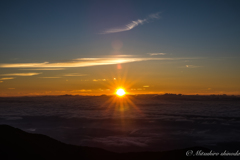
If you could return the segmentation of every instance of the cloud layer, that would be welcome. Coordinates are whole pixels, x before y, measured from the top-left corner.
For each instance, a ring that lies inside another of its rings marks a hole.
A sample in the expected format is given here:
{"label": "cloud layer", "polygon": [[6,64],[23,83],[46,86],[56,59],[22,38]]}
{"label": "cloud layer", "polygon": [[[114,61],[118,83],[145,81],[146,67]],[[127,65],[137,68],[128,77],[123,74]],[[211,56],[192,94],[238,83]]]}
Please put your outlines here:
{"label": "cloud layer", "polygon": [[[42,74],[40,73],[11,73],[7,74],[1,74],[0,76],[32,76]],[[11,68],[11,67],[10,66],[10,68]],[[15,67],[14,66],[14,68],[15,68]],[[11,77],[11,79],[12,79],[12,78]]]}
{"label": "cloud layer", "polygon": [[68,73],[70,74],[66,74],[63,76],[86,76],[86,74],[73,73]]}
{"label": "cloud layer", "polygon": [[[154,60],[178,60],[195,59],[193,58],[80,58],[70,61],[67,62],[53,63],[46,62],[42,63],[16,63],[0,64],[0,68],[59,68],[78,67],[87,67],[91,66],[108,65],[118,64],[125,63],[136,62]],[[12,73],[10,74],[3,74],[0,76],[28,76],[37,75],[41,73]]]}
{"label": "cloud layer", "polygon": [[36,69],[19,69],[22,70],[64,70],[64,68],[38,68]]}
{"label": "cloud layer", "polygon": [[189,65],[186,65],[186,68],[198,68],[202,66]]}
{"label": "cloud layer", "polygon": [[151,56],[164,55],[166,55],[166,53],[146,53],[149,54]]}
{"label": "cloud layer", "polygon": [[56,78],[62,78],[60,77],[38,77],[41,78],[49,79]]}
{"label": "cloud layer", "polygon": [[14,77],[6,77],[4,78],[0,78],[0,80],[7,80],[14,79]]}
{"label": "cloud layer", "polygon": [[102,34],[116,33],[119,32],[127,31],[132,29],[139,25],[144,25],[142,24],[148,23],[152,21],[160,18],[159,13],[160,15],[159,11],[158,13],[152,14],[148,16],[144,19],[140,19],[133,21],[130,23],[122,27],[118,28],[109,29],[101,33]]}

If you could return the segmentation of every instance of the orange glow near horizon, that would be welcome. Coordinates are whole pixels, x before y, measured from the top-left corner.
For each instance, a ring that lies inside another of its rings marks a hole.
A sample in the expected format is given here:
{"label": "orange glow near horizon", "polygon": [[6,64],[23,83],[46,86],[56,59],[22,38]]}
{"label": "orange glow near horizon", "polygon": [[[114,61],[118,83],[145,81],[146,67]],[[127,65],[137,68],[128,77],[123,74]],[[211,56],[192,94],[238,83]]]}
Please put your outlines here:
{"label": "orange glow near horizon", "polygon": [[[65,95],[99,96],[104,95],[114,96],[117,100],[123,100],[130,97],[130,95],[147,94],[163,94],[167,93],[189,95],[220,95],[224,94],[231,95],[240,95],[240,86],[238,82],[239,77],[235,77],[234,79],[220,76],[213,77],[214,74],[206,73],[206,77],[212,77],[207,81],[202,81],[206,78],[194,74],[192,68],[187,72],[183,70],[179,76],[178,78],[168,77],[170,73],[175,74],[180,74],[174,71],[163,70],[159,73],[155,75],[150,68],[145,70],[150,72],[148,74],[142,71],[142,65],[138,70],[137,66],[133,67],[125,63],[121,65],[121,69],[117,69],[118,64],[111,66],[105,66],[88,68],[84,69],[83,67],[81,72],[75,69],[68,69],[68,73],[65,71],[58,70],[59,74],[52,74],[56,71],[52,71],[43,75],[41,71],[34,73],[30,72],[28,73],[17,73],[17,71],[12,73],[5,73],[0,75],[0,97],[30,96]],[[204,67],[199,67],[198,69],[204,69]],[[87,75],[88,72],[92,74]],[[93,60],[92,58],[87,60]],[[171,66],[165,66],[169,68]]]}

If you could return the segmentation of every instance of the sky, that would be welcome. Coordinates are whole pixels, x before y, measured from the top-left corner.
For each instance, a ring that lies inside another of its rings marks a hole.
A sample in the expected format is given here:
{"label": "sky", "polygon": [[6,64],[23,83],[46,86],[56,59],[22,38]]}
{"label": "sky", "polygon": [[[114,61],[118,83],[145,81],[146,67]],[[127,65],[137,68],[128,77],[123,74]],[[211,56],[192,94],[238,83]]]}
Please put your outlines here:
{"label": "sky", "polygon": [[194,1],[188,0],[181,1],[177,0],[144,0],[140,1],[122,0],[111,0],[107,1],[90,0],[86,1],[70,0],[47,1],[43,0],[1,0],[0,7],[0,96],[22,96],[71,94],[76,95],[89,95],[114,94],[119,87],[124,88],[128,94],[162,94],[166,93],[187,94],[219,94],[240,95],[240,89],[240,58],[239,54],[240,46],[240,0],[199,0]]}

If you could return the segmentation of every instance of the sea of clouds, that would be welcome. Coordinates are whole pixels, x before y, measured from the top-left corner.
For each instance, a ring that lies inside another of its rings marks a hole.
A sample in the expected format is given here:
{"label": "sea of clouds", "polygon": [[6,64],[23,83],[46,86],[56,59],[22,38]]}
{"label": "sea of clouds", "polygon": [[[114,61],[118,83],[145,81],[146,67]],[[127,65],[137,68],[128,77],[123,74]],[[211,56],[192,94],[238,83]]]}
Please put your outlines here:
{"label": "sea of clouds", "polygon": [[136,151],[158,151],[189,147],[194,146],[202,146],[217,150],[234,150],[240,147],[240,105],[239,101],[209,101],[200,100],[196,101],[184,100],[171,100],[155,99],[151,97],[139,98],[135,97],[121,103],[117,103],[115,97],[99,96],[94,97],[76,96],[46,96],[44,97],[24,97],[0,98],[0,124],[7,124],[24,130],[31,133],[41,133],[66,143],[87,146],[98,147],[113,151],[121,152]]}

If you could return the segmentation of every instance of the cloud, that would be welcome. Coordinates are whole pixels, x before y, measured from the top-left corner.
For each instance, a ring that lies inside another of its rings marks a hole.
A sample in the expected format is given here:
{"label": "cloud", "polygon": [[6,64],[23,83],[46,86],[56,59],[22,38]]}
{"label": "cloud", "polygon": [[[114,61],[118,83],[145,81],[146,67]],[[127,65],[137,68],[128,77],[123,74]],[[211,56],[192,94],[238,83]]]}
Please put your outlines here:
{"label": "cloud", "polygon": [[150,140],[150,138],[146,137],[122,137],[112,136],[108,136],[110,137],[98,138],[94,138],[90,140],[82,140],[85,141],[90,141],[92,142],[104,144],[108,146],[134,146],[143,147],[147,147]]}
{"label": "cloud", "polygon": [[0,76],[32,76],[42,74],[40,73],[11,73],[7,74],[1,74]]}
{"label": "cloud", "polygon": [[92,90],[80,89],[82,90],[74,90],[70,92],[92,92]]}
{"label": "cloud", "polygon": [[37,68],[35,69],[18,69],[21,70],[66,70],[63,68]]}
{"label": "cloud", "polygon": [[107,79],[93,79],[92,81],[96,82],[99,81],[107,81]]}
{"label": "cloud", "polygon": [[3,81],[0,81],[1,84]]}
{"label": "cloud", "polygon": [[149,54],[151,56],[162,55],[166,55],[166,53],[146,53]]}
{"label": "cloud", "polygon": [[17,63],[11,64],[11,67],[4,67],[9,65],[7,64],[0,64],[0,67],[3,68],[30,68],[28,67],[34,68],[35,66],[38,67],[39,65],[43,65],[48,63],[49,62],[46,62],[42,63]]}
{"label": "cloud", "polygon": [[4,78],[0,78],[0,80],[7,80],[14,79],[14,77],[6,77]]}
{"label": "cloud", "polygon": [[203,66],[201,66],[190,65],[186,65],[186,68],[198,68]]}
{"label": "cloud", "polygon": [[[199,59],[197,58],[144,58],[126,58],[122,57],[124,58],[81,58],[75,59],[71,61],[66,62],[52,63],[47,62],[41,63],[16,63],[10,64],[12,63],[6,64],[0,64],[0,68],[60,68],[79,67],[86,67],[104,65],[109,65],[125,63],[138,62],[142,61],[157,60],[167,61],[178,60],[195,59]],[[42,74],[40,73],[16,73],[12,74],[4,74],[4,76],[28,76]]]}
{"label": "cloud", "polygon": [[68,73],[70,74],[66,74],[63,76],[86,76],[86,74],[73,73]]}
{"label": "cloud", "polygon": [[49,79],[54,78],[62,78],[60,77],[38,77],[41,78],[51,78]]}
{"label": "cloud", "polygon": [[159,19],[160,18],[159,14],[161,13],[159,11],[158,13],[152,14],[148,16],[144,19],[140,19],[133,21],[130,23],[122,27],[118,28],[109,29],[101,33],[102,34],[116,33],[119,32],[127,31],[132,29],[139,25],[144,25],[142,24],[148,23],[156,19]]}

